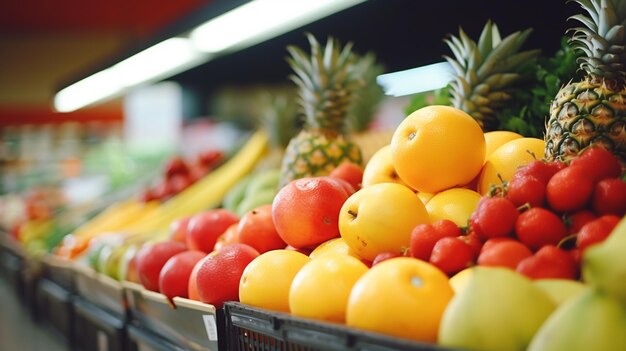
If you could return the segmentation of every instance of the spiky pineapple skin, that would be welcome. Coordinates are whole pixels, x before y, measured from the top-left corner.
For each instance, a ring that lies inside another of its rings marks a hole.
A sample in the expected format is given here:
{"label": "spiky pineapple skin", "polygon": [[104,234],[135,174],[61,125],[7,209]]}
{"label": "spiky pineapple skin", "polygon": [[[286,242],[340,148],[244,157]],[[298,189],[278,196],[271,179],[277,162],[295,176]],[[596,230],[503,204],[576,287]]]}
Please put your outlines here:
{"label": "spiky pineapple skin", "polygon": [[305,177],[320,176],[328,175],[331,171],[344,161],[349,161],[362,166],[362,155],[359,147],[339,133],[334,135],[318,130],[303,130],[289,142],[281,166],[281,187],[293,180]]}
{"label": "spiky pineapple skin", "polygon": [[571,82],[563,87],[552,102],[550,110],[550,117],[547,123],[545,139],[546,143],[545,156],[546,160],[558,160],[568,162],[582,150],[590,145],[600,145],[620,158],[623,170],[626,166],[626,89],[614,90],[601,79],[588,79],[578,82]]}

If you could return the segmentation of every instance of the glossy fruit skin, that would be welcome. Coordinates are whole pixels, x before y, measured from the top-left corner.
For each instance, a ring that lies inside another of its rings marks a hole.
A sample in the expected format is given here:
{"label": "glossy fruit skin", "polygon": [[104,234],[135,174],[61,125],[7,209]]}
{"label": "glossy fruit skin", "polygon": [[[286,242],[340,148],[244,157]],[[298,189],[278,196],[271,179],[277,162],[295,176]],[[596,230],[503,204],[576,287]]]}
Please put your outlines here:
{"label": "glossy fruit skin", "polygon": [[605,215],[587,223],[581,228],[577,236],[576,245],[581,251],[583,255],[585,251],[589,246],[600,243],[606,239],[611,233],[621,218],[613,215]]}
{"label": "glossy fruit skin", "polygon": [[542,208],[532,208],[520,214],[515,225],[515,232],[520,241],[528,246],[532,251],[537,250],[546,245],[555,245],[566,236],[567,231],[564,224],[558,216],[552,212]]}
{"label": "glossy fruit skin", "polygon": [[160,242],[142,247],[136,254],[136,262],[137,272],[141,283],[146,289],[159,292],[159,275],[162,268],[171,257],[179,253],[187,250],[184,244],[176,241],[169,240],[169,241]]}
{"label": "glossy fruit skin", "polygon": [[393,258],[402,257],[402,255],[398,253],[392,252],[384,252],[377,255],[372,262],[371,266],[373,267],[374,266],[385,261]]}
{"label": "glossy fruit skin", "polygon": [[533,255],[529,248],[520,242],[512,239],[504,240],[487,245],[487,248],[482,251],[477,260],[477,264],[482,266],[505,267],[515,270],[518,265],[522,260],[532,256]]}
{"label": "glossy fruit skin", "polygon": [[351,256],[339,254],[327,254],[311,261],[302,267],[293,280],[289,293],[289,309],[293,315],[308,318],[340,323],[345,322],[347,304],[350,293],[354,285],[361,276],[368,271],[368,267],[359,260]]}
{"label": "glossy fruit skin", "polygon": [[493,185],[500,185],[504,181],[510,181],[519,168],[543,157],[545,144],[543,140],[535,138],[519,138],[506,143],[493,152],[490,157],[486,159],[481,171],[478,184],[478,192],[483,195],[487,194]]}
{"label": "glossy fruit skin", "polygon": [[186,239],[187,247],[192,250],[199,250],[209,254],[212,251],[219,236],[231,225],[239,221],[239,217],[232,212],[224,209],[217,209],[213,210],[209,210],[193,216],[188,222]]}
{"label": "glossy fruit skin", "polygon": [[409,247],[411,232],[416,225],[429,222],[429,217],[424,206],[417,196],[408,188],[396,183],[380,183],[361,189],[345,201],[340,212],[339,225],[341,236],[352,250],[364,259],[371,262],[380,253],[389,251],[394,252],[400,252],[405,248]]}
{"label": "glossy fruit skin", "polygon": [[566,217],[567,221],[568,234],[574,234],[578,233],[583,226],[588,223],[596,219],[597,215],[593,212],[589,210],[584,209],[573,213]]}
{"label": "glossy fruit skin", "polygon": [[386,145],[377,151],[370,159],[365,166],[362,182],[362,187],[366,187],[374,184],[383,183],[397,183],[409,187],[399,176],[393,164],[391,153],[391,145]]}
{"label": "glossy fruit skin", "polygon": [[178,241],[186,245],[186,232],[188,223],[191,217],[184,217],[176,220],[171,223],[170,228],[170,239],[173,240]]}
{"label": "glossy fruit skin", "polygon": [[508,142],[512,140],[518,139],[524,137],[517,133],[512,132],[508,131],[493,131],[484,133],[485,140],[486,144],[486,159],[498,148]]}
{"label": "glossy fruit skin", "polygon": [[429,262],[450,276],[471,266],[474,260],[474,251],[468,244],[458,237],[445,237],[438,240],[434,246],[431,254]]}
{"label": "glossy fruit skin", "polygon": [[309,257],[301,253],[291,250],[273,250],[260,255],[247,265],[241,277],[239,287],[239,293],[240,301],[245,304],[275,311],[289,312],[289,291],[294,278],[301,268],[310,261]]}
{"label": "glossy fruit skin", "polygon": [[626,182],[618,178],[607,178],[597,182],[594,188],[591,204],[595,212],[601,215],[611,214],[623,217],[626,213]]}
{"label": "glossy fruit skin", "polygon": [[340,211],[343,204],[348,197],[347,192],[336,182],[326,177],[309,177],[291,181],[278,192],[272,204],[272,216],[277,232],[285,243],[297,248],[312,247],[332,238],[339,237],[338,223]]}
{"label": "glossy fruit skin", "polygon": [[239,242],[245,244],[249,245],[256,249],[261,254],[271,250],[283,249],[287,245],[281,238],[276,230],[272,217],[272,205],[269,204],[258,207],[244,215],[238,223],[238,232]]}
{"label": "glossy fruit skin", "polygon": [[579,166],[583,168],[587,172],[594,182],[597,182],[606,178],[615,178],[620,176],[621,172],[621,166],[619,161],[616,156],[609,151],[601,147],[594,147],[592,146],[583,151],[581,155],[570,162],[570,167]]}
{"label": "glossy fruit skin", "polygon": [[512,233],[519,213],[516,207],[511,201],[506,198],[498,197],[493,197],[485,200],[481,205],[476,217],[475,222],[480,228],[480,235],[485,239],[489,238],[506,236]]}
{"label": "glossy fruit skin", "polygon": [[190,275],[197,262],[206,256],[205,252],[194,250],[189,250],[177,254],[171,257],[165,264],[161,270],[159,276],[159,291],[170,299],[172,299],[177,296],[187,298],[188,296],[188,288]]}
{"label": "glossy fruit skin", "polygon": [[239,233],[238,228],[239,224],[238,222],[230,225],[218,238],[214,246],[213,251],[218,251],[225,246],[237,243],[239,243]]}
{"label": "glossy fruit skin", "polygon": [[546,188],[546,197],[549,207],[554,210],[560,212],[567,212],[576,211],[582,209],[589,201],[593,192],[594,184],[592,179],[584,168],[580,167],[570,166],[556,173],[549,181]]}
{"label": "glossy fruit skin", "polygon": [[197,301],[201,301],[198,291],[197,282],[197,275],[200,268],[202,259],[196,263],[193,268],[190,274],[188,282],[187,289],[188,294],[187,295],[189,299]]}
{"label": "glossy fruit skin", "polygon": [[463,226],[467,225],[468,220],[476,208],[481,195],[472,190],[461,188],[452,188],[440,192],[431,197],[425,205],[427,211],[432,222],[443,219],[451,220],[459,226]]}
{"label": "glossy fruit skin", "polygon": [[[456,236],[460,235],[453,231],[445,229],[445,225],[439,227],[435,227],[434,224],[429,224],[425,223],[415,226],[411,233],[410,248],[411,256],[428,262],[430,259],[432,251],[436,243],[443,237],[450,237]],[[442,220],[448,222],[448,220]]]}
{"label": "glossy fruit skin", "polygon": [[363,259],[355,252],[350,247],[342,237],[331,239],[319,245],[307,255],[312,259],[316,259],[322,256],[330,253],[337,254],[343,254],[351,256],[356,258],[362,261],[366,264],[370,264],[365,260]]}
{"label": "glossy fruit skin", "polygon": [[361,188],[361,184],[363,179],[363,169],[361,166],[351,162],[346,161],[342,163],[332,171],[329,175],[332,178],[336,178],[344,180],[348,182],[353,187],[355,191]]}
{"label": "glossy fruit skin", "polygon": [[485,159],[486,144],[483,132],[477,122],[465,112],[448,106],[431,105],[420,109],[412,113],[404,119],[396,129],[391,140],[391,151],[393,164],[400,177],[412,188],[420,192],[436,193],[443,190],[469,183],[480,171]]}
{"label": "glossy fruit skin", "polygon": [[575,280],[578,274],[575,259],[568,253],[560,249],[553,245],[546,245],[536,252],[534,256],[525,259],[520,262],[516,268],[517,272],[523,274],[532,279],[545,279],[549,278],[568,279]]}
{"label": "glossy fruit skin", "polygon": [[505,197],[511,201],[517,207],[528,204],[532,207],[543,207],[545,200],[546,184],[536,177],[532,176],[517,176],[517,174],[508,182],[507,191]]}
{"label": "glossy fruit skin", "polygon": [[198,294],[202,302],[211,304],[218,308],[222,307],[225,301],[239,301],[239,285],[241,277],[246,266],[254,259],[260,255],[254,248],[244,244],[233,244],[223,248],[219,251],[209,254],[198,263],[200,266],[197,273],[196,280]]}
{"label": "glossy fruit skin", "polygon": [[448,277],[439,269],[428,263],[414,258],[402,257],[387,260],[373,267],[359,279],[351,291],[347,311],[346,324],[350,327],[386,334],[391,336],[425,342],[434,343],[437,339],[437,334],[442,315],[454,293],[448,281]]}

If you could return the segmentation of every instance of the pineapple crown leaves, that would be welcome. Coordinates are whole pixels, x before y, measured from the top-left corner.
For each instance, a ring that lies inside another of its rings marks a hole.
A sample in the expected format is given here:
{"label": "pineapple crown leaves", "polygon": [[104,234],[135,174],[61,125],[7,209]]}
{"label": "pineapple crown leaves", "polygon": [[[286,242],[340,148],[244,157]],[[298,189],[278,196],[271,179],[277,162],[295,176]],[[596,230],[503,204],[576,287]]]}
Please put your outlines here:
{"label": "pineapple crown leaves", "polygon": [[384,92],[381,86],[377,82],[376,78],[384,72],[384,67],[378,62],[375,53],[369,53],[358,58],[356,70],[362,72],[363,85],[355,91],[355,97],[349,111],[347,122],[348,129],[352,132],[364,131],[368,129],[375,115],[377,109],[384,96]]}
{"label": "pineapple crown leaves", "polygon": [[289,78],[299,87],[299,103],[305,118],[305,122],[308,127],[342,132],[347,114],[348,109],[352,102],[355,91],[363,84],[362,76],[362,66],[356,65],[357,57],[352,51],[353,43],[348,43],[342,48],[340,43],[331,37],[329,37],[323,49],[315,37],[310,34],[306,34],[311,48],[310,56],[296,46],[288,46],[287,50],[290,55],[287,59],[294,73]]}
{"label": "pineapple crown leaves", "polygon": [[624,80],[626,76],[626,0],[569,0],[578,3],[589,15],[580,14],[569,17],[578,21],[585,26],[572,28],[567,31],[572,33],[570,44],[584,54],[579,59],[580,66],[589,76]]}
{"label": "pineapple crown leaves", "polygon": [[267,93],[262,96],[262,101],[264,108],[263,113],[261,114],[259,122],[268,133],[272,146],[280,148],[285,148],[288,144],[291,138],[297,134],[296,121],[297,111],[292,99],[284,94],[271,94]]}
{"label": "pineapple crown leaves", "polygon": [[529,74],[525,68],[534,63],[541,50],[519,51],[533,29],[514,32],[503,39],[496,24],[488,20],[481,33],[478,43],[473,40],[459,27],[459,37],[452,35],[443,40],[449,47],[454,57],[443,55],[454,70],[454,80],[450,83],[453,106],[463,109],[475,118],[483,128],[488,130],[497,127],[497,112],[512,96],[510,92],[512,85],[523,79]]}

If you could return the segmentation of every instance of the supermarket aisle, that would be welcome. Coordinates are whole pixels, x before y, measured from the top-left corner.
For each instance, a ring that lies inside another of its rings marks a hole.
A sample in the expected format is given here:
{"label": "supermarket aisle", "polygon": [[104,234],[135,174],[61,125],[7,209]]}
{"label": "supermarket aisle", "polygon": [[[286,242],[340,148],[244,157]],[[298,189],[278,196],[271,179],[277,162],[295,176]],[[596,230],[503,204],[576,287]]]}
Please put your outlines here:
{"label": "supermarket aisle", "polygon": [[17,299],[11,287],[7,285],[7,281],[0,277],[0,297],[2,301],[0,305],[0,350],[5,351],[64,351],[69,349],[48,330],[43,328],[41,325],[35,324]]}

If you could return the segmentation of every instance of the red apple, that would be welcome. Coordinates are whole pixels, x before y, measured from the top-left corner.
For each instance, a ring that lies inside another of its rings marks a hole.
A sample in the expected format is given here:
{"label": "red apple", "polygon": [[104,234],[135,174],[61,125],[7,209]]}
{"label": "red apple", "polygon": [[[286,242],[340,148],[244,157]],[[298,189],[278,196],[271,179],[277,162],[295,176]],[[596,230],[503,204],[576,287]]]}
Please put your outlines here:
{"label": "red apple", "polygon": [[223,247],[220,251],[216,251],[208,255],[200,261],[196,279],[198,294],[202,302],[211,304],[218,308],[222,307],[224,302],[229,301],[239,301],[239,283],[244,270],[249,263],[260,254],[253,248],[248,245],[242,244],[233,244]]}
{"label": "red apple", "polygon": [[241,219],[238,225],[238,230],[239,242],[245,244],[249,245],[256,249],[259,253],[264,253],[271,250],[281,249],[285,247],[286,243],[281,238],[276,230],[272,217],[272,205],[268,204],[260,206],[245,214]]}
{"label": "red apple", "polygon": [[180,242],[186,244],[186,232],[188,223],[191,217],[183,217],[171,222],[169,230],[170,230],[169,239]]}
{"label": "red apple", "polygon": [[224,233],[219,236],[214,247],[214,251],[219,251],[222,247],[239,242],[239,238],[238,223],[234,223],[226,229]]}
{"label": "red apple", "polygon": [[175,241],[169,240],[166,241],[144,246],[138,252],[136,256],[136,262],[137,272],[140,282],[147,290],[158,291],[159,287],[159,275],[162,268],[171,257],[186,250],[185,244]]}
{"label": "red apple", "polygon": [[186,239],[187,247],[191,250],[199,250],[208,253],[212,251],[219,236],[231,225],[239,221],[239,217],[234,213],[224,209],[217,209],[203,212],[192,217],[189,221],[187,227]]}
{"label": "red apple", "polygon": [[363,168],[355,163],[349,162],[343,162],[337,167],[329,174],[330,177],[342,179],[348,182],[356,190],[360,189],[363,178]]}
{"label": "red apple", "polygon": [[194,250],[189,250],[177,254],[171,257],[165,264],[161,270],[159,277],[159,291],[170,299],[172,299],[177,296],[187,298],[188,296],[188,284],[191,273],[196,263],[206,256],[205,252]]}

